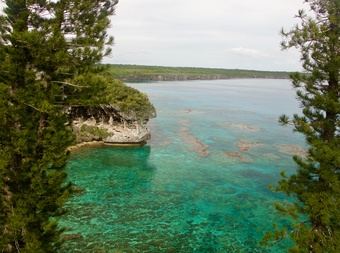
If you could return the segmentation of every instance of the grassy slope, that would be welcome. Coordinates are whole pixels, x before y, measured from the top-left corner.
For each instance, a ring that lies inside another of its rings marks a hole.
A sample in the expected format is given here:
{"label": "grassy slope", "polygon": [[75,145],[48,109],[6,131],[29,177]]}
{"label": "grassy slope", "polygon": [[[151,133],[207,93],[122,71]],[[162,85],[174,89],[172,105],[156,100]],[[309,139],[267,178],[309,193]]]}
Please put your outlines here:
{"label": "grassy slope", "polygon": [[192,80],[217,79],[240,78],[269,78],[284,79],[289,78],[289,72],[256,71],[254,70],[225,69],[202,68],[184,67],[172,67],[152,66],[130,65],[110,65],[110,71],[114,78],[124,81],[133,81],[156,80]]}

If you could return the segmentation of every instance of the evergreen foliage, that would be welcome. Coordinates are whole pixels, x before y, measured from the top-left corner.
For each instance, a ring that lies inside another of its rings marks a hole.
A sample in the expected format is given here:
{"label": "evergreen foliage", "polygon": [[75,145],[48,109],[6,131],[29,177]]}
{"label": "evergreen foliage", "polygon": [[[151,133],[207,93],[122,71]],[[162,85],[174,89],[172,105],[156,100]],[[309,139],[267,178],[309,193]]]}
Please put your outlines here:
{"label": "evergreen foliage", "polygon": [[297,172],[289,177],[282,172],[282,178],[274,189],[296,199],[295,201],[276,205],[277,210],[290,217],[293,223],[291,229],[285,228],[266,233],[263,242],[279,241],[286,237],[291,236],[295,243],[289,252],[340,252],[340,120],[340,86],[339,82],[340,68],[340,0],[305,0],[311,6],[311,13],[309,17],[302,9],[297,16],[302,22],[288,32],[282,31],[284,38],[282,44],[283,50],[294,46],[300,50],[304,73],[292,74],[291,79],[297,95],[303,109],[303,116],[294,115],[292,119],[285,115],[281,116],[280,121],[283,125],[288,124],[293,124],[295,131],[302,133],[305,137],[308,147],[308,154],[306,158],[294,156],[294,160],[298,166]]}
{"label": "evergreen foliage", "polygon": [[74,140],[66,113],[68,106],[90,100],[95,102],[100,100],[95,92],[106,89],[104,80],[97,75],[102,69],[92,67],[109,53],[113,39],[107,35],[106,31],[110,24],[109,17],[113,13],[117,0],[60,0],[56,1],[38,0],[6,0],[6,8],[0,18],[0,186],[0,252],[55,252],[61,244],[60,234],[63,230],[58,227],[57,217],[64,212],[62,206],[72,193],[71,184],[67,182],[64,170],[68,156],[66,149]]}

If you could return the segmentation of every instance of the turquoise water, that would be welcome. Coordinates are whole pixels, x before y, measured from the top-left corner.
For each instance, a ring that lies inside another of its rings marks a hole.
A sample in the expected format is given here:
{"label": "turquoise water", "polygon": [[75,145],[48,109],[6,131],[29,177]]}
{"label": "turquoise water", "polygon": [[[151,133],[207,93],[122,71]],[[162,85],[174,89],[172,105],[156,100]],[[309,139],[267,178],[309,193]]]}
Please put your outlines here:
{"label": "turquoise water", "polygon": [[61,224],[68,227],[66,234],[70,236],[61,252],[285,252],[290,242],[286,241],[271,248],[259,247],[258,242],[274,221],[284,225],[287,221],[274,210],[273,203],[286,197],[268,190],[268,185],[279,180],[279,172],[284,170],[291,174],[296,168],[290,156],[299,151],[299,146],[304,146],[303,138],[297,134],[293,134],[291,128],[278,126],[277,120],[281,113],[292,114],[300,111],[288,80],[250,79],[234,80],[137,83],[131,85],[146,93],[157,109],[158,117],[148,122],[152,132],[152,139],[143,147],[116,148],[107,146],[99,148],[83,148],[73,152],[68,168],[69,179],[85,191],[76,194],[67,205],[69,212],[62,220]]}

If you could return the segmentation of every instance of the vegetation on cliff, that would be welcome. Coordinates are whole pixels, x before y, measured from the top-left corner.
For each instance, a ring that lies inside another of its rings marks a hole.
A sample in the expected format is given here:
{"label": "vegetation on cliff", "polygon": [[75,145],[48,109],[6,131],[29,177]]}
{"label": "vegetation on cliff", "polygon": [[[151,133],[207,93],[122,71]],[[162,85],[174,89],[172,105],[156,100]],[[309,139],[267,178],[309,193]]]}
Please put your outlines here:
{"label": "vegetation on cliff", "polygon": [[154,114],[155,116],[156,111],[153,105],[149,100],[147,94],[141,92],[136,89],[129,86],[118,80],[113,79],[107,82],[107,86],[105,92],[106,96],[103,96],[107,99],[106,103],[111,104],[118,106],[121,111],[128,115],[134,113],[138,119],[143,120],[148,119],[150,115]]}
{"label": "vegetation on cliff", "polygon": [[[116,79],[110,74],[110,70],[105,67],[97,67],[93,73],[88,73],[85,75],[78,76],[69,81],[80,87],[85,87],[87,92],[80,92],[77,89],[73,90],[74,94],[71,91],[68,95],[68,102],[70,106],[85,106],[94,107],[107,104],[112,105],[127,115],[134,114],[139,120],[147,119],[149,114],[155,114],[155,109],[153,105],[149,100],[147,94],[143,93],[136,89],[131,87]],[[87,87],[89,82],[93,85]],[[87,94],[93,94],[90,96]]]}

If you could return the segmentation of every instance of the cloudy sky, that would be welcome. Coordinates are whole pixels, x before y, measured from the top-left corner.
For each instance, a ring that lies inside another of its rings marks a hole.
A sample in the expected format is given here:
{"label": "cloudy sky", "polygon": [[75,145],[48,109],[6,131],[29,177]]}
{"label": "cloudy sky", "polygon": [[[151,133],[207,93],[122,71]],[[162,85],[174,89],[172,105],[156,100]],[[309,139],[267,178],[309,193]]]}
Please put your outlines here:
{"label": "cloudy sky", "polygon": [[295,70],[302,70],[298,52],[294,48],[287,51],[281,51],[280,46],[281,37],[279,33],[282,27],[288,29],[294,26],[298,21],[294,16],[300,8],[309,8],[302,0],[178,0],[120,0],[116,8],[116,15],[112,17],[112,26],[109,31],[115,38],[115,43],[112,55],[103,61],[107,63],[173,66],[186,66],[199,67],[288,71]]}
{"label": "cloudy sky", "polygon": [[[281,37],[278,33],[282,27],[288,29],[294,26],[298,21],[294,16],[300,8],[309,8],[302,0],[186,0],[119,0],[116,10],[116,15],[111,18],[112,26],[108,32],[115,37],[115,43],[112,55],[104,59],[104,63],[174,66],[203,67],[216,68],[290,71],[301,70],[300,56],[297,50],[293,49],[281,51],[280,46]],[[0,8],[4,4],[0,2]]]}

